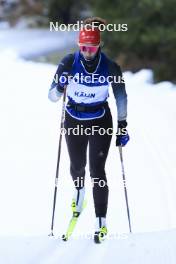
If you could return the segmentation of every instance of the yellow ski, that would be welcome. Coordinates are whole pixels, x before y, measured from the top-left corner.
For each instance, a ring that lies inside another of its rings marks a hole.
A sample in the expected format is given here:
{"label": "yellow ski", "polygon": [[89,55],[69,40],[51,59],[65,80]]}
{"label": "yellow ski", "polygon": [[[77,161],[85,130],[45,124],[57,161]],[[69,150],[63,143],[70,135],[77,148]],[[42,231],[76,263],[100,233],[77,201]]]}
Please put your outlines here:
{"label": "yellow ski", "polygon": [[62,238],[63,241],[67,241],[71,236],[74,230],[77,223],[79,217],[83,210],[86,206],[87,202],[85,201],[84,200],[83,206],[81,212],[77,212],[75,211],[76,207],[76,204],[74,200],[73,199],[72,206],[73,215],[69,223],[66,234],[63,235]]}

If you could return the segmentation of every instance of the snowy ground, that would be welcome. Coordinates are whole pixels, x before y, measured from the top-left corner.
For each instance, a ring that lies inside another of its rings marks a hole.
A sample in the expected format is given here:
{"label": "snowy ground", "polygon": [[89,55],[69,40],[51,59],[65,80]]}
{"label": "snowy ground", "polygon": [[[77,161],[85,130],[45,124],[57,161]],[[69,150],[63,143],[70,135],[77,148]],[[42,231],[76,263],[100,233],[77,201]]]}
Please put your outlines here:
{"label": "snowy ground", "polygon": [[83,263],[87,264],[94,263],[103,264],[110,263],[114,264],[118,263],[123,264],[149,264],[153,263],[168,264],[175,264],[176,257],[175,248],[175,243],[176,231],[171,231],[154,233],[138,234],[130,235],[132,236],[120,237],[118,240],[114,239],[106,241],[103,244],[99,245],[94,244],[90,239],[81,239],[77,240],[73,239],[65,243],[60,240],[49,239],[43,236],[39,237],[25,238],[21,237],[9,238],[6,237],[1,240],[1,250],[2,252],[0,258],[1,263],[35,264],[54,264],[58,263],[65,264],[74,264]]}
{"label": "snowy ground", "polygon": [[[110,191],[108,217],[107,215],[109,238],[103,245],[95,245],[90,238],[94,229],[94,213],[90,180],[87,169],[87,179],[86,184],[88,205],[81,217],[72,239],[66,243],[62,242],[59,238],[65,230],[70,216],[70,204],[72,196],[73,186],[69,173],[69,163],[65,140],[63,141],[55,222],[55,238],[46,237],[50,230],[53,195],[61,110],[61,102],[54,104],[48,101],[47,94],[56,66],[23,61],[10,52],[0,53],[0,70],[1,74],[0,83],[1,90],[0,103],[0,118],[1,122],[0,139],[0,158],[1,162],[0,171],[0,206],[1,210],[0,225],[0,262],[5,264],[14,263],[85,263],[132,263],[136,264],[147,263],[157,263],[172,264],[176,263],[176,187],[175,142],[176,126],[175,122],[176,110],[175,104],[176,98],[176,87],[167,82],[155,85],[151,84],[152,76],[151,71],[143,70],[135,74],[125,73],[129,103],[128,129],[131,136],[131,140],[124,150],[124,158],[128,192],[133,234],[129,235],[119,156],[115,144],[115,138],[113,138],[106,168]],[[109,101],[116,126],[116,107],[112,93]]]}
{"label": "snowy ground", "polygon": [[48,53],[72,47],[74,45],[76,45],[74,38],[77,36],[77,32],[64,32],[49,31],[49,27],[48,29],[8,29],[0,30],[0,52],[5,49],[5,50],[9,49],[14,51],[21,57],[26,59],[30,59],[40,55],[48,54]]}

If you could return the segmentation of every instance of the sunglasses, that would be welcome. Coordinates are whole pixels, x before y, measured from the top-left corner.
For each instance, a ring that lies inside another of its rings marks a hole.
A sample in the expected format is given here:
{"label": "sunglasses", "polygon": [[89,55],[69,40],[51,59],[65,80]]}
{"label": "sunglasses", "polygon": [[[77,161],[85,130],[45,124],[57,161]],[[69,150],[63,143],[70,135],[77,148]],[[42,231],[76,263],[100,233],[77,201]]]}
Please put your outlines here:
{"label": "sunglasses", "polygon": [[80,47],[80,51],[83,52],[88,52],[93,53],[97,52],[97,51],[99,47],[100,46],[78,46]]}

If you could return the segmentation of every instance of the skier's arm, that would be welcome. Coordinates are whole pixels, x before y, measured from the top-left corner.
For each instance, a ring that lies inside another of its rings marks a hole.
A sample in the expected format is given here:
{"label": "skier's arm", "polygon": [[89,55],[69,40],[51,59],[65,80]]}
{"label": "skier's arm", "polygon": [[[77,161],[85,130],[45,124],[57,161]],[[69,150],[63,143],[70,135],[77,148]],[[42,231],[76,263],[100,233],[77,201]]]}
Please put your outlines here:
{"label": "skier's arm", "polygon": [[119,65],[112,61],[110,61],[109,64],[109,75],[114,77],[115,79],[116,77],[115,81],[112,81],[111,86],[112,84],[113,93],[116,101],[117,109],[118,125],[121,124],[124,126],[122,127],[126,127],[127,123],[126,121],[127,117],[127,95],[124,81],[122,77],[122,73]]}
{"label": "skier's arm", "polygon": [[126,129],[127,125],[127,120],[126,122],[127,116],[127,95],[124,81],[122,77],[122,73],[119,64],[118,66],[115,62],[111,62],[109,66],[110,73],[111,75],[116,77],[116,79],[115,81],[111,83],[114,95],[116,100],[117,110],[117,115],[118,117],[117,124],[118,122],[117,127],[116,142],[116,146],[122,146],[122,147],[126,145],[130,138]]}
{"label": "skier's arm", "polygon": [[54,76],[53,81],[49,90],[48,97],[52,102],[57,102],[61,97],[63,93],[64,89],[64,85],[67,84],[67,78],[69,73],[71,69],[72,63],[73,65],[74,55],[72,54],[70,54],[68,55],[62,59],[58,66],[57,70]]}

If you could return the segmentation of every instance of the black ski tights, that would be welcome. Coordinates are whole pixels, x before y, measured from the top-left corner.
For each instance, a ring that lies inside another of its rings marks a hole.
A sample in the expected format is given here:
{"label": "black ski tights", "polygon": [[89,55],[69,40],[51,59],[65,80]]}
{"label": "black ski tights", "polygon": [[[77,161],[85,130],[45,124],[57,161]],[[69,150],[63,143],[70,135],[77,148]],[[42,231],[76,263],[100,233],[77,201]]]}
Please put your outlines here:
{"label": "black ski tights", "polygon": [[[76,188],[80,189],[84,186],[85,172],[85,168],[87,161],[87,147],[89,143],[89,163],[90,175],[92,179],[93,189],[93,194],[95,210],[96,217],[106,217],[108,201],[108,191],[109,193],[107,182],[105,170],[105,164],[107,157],[109,149],[112,136],[112,118],[110,110],[108,106],[106,106],[106,111],[103,117],[97,119],[89,120],[78,120],[72,117],[66,112],[65,115],[65,128],[67,132],[65,136],[69,155],[70,159],[70,172]],[[77,133],[79,128],[79,135],[74,135]]]}

